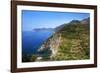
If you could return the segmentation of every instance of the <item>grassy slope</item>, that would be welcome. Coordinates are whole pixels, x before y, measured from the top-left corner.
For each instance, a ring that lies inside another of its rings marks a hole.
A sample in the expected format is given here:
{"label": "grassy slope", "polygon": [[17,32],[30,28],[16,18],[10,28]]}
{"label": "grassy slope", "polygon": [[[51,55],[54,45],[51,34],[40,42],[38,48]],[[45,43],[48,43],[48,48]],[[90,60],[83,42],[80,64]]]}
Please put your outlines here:
{"label": "grassy slope", "polygon": [[[52,42],[53,40],[54,42],[60,37],[56,37],[56,39],[53,38],[55,37],[53,37],[53,36],[57,35],[61,34],[59,35],[61,35],[61,40],[60,40],[61,42],[58,48],[57,47],[58,53],[57,51],[56,55],[51,58],[50,57],[49,55],[48,57],[48,53],[44,53],[46,54],[41,61],[54,60],[52,61],[57,60],[57,61],[60,60],[76,60],[89,59],[89,35],[90,37],[89,32],[89,23],[87,24],[81,24],[81,23],[77,21],[76,23],[76,21],[68,24],[64,24],[56,28],[59,28],[55,30],[59,31],[56,33],[46,41],[47,42],[43,45],[45,45],[49,46],[51,43],[47,45],[48,41],[48,40],[53,39]],[[33,54],[32,56],[23,56],[23,62],[37,61],[36,60],[37,56]],[[57,46],[56,42],[55,44],[54,43],[55,47]]]}
{"label": "grassy slope", "polygon": [[89,28],[86,26],[90,24],[85,25],[84,23],[84,25],[80,23],[74,24],[69,23],[71,24],[66,24],[66,26],[58,32],[62,35],[62,41],[61,39],[62,42],[59,47],[58,49],[58,53],[56,55],[53,59],[54,60],[76,60],[85,59],[89,59]]}

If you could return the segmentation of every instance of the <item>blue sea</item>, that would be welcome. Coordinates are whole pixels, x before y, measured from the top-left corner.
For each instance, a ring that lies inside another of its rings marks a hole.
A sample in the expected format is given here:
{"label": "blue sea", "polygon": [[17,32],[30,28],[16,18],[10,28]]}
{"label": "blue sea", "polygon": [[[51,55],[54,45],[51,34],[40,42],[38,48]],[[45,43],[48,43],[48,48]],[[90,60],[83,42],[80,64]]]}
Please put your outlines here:
{"label": "blue sea", "polygon": [[52,30],[43,30],[35,31],[37,30],[33,31],[23,31],[22,34],[22,53],[23,55],[27,55],[36,54],[38,49],[39,49],[44,42],[45,41],[51,36],[53,35],[54,31]]}

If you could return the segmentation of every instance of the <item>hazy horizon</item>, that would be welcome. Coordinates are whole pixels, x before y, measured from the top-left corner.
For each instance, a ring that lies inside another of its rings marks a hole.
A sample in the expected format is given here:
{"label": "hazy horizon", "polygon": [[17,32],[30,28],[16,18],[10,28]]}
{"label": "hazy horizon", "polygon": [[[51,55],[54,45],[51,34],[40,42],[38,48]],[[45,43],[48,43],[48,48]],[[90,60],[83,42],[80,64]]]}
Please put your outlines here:
{"label": "hazy horizon", "polygon": [[26,10],[22,10],[22,31],[30,31],[36,28],[54,28],[61,25],[65,23],[67,23],[73,20],[80,20],[90,17],[90,14],[88,13],[83,13],[69,12],[54,12],[48,11],[50,12],[46,11],[38,11]]}

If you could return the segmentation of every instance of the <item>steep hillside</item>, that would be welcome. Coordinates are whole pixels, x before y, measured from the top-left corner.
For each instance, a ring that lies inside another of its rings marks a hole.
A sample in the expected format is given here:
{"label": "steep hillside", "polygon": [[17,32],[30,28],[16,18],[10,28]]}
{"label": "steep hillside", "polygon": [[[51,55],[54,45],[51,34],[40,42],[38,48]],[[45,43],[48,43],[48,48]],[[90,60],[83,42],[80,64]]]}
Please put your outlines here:
{"label": "steep hillside", "polygon": [[36,59],[39,60],[44,60],[42,61],[47,60],[76,60],[89,59],[89,36],[90,36],[89,33],[89,18],[85,19],[81,20],[83,21],[73,20],[69,23],[65,24],[64,24],[55,28],[55,34],[53,35],[46,41],[44,43],[39,49],[38,52],[43,52],[43,51],[47,52],[44,50],[48,50],[49,52],[50,53],[45,53],[47,54],[40,56],[42,55],[38,56],[42,58],[40,59]]}

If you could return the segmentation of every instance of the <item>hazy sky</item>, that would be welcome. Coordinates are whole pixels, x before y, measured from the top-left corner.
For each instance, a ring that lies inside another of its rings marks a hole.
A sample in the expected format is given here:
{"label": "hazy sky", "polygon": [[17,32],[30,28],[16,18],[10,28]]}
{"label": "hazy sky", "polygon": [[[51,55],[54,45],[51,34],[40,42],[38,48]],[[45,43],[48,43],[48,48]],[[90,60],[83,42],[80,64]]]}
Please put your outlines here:
{"label": "hazy sky", "polygon": [[35,28],[54,28],[62,24],[70,22],[72,20],[81,20],[90,16],[89,13],[82,13],[68,12],[52,12],[48,11],[50,12],[44,11],[38,11],[26,10],[22,10],[22,30],[25,31],[29,31]]}

